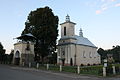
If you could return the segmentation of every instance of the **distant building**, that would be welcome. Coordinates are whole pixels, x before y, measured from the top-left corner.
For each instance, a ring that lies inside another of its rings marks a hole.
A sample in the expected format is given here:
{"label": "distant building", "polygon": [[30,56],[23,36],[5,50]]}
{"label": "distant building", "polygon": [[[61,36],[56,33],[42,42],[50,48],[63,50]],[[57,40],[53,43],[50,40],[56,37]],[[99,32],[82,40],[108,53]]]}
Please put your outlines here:
{"label": "distant building", "polygon": [[33,62],[34,60],[34,43],[30,41],[25,41],[20,39],[26,38],[24,39],[28,39],[32,37],[32,34],[26,34],[24,35],[23,35],[19,37],[17,37],[18,41],[18,42],[14,44],[14,52],[13,63],[17,65],[20,65],[25,64],[26,65]]}
{"label": "distant building", "polygon": [[97,52],[97,47],[91,42],[86,38],[83,35],[82,29],[80,29],[79,36],[75,35],[75,27],[76,23],[70,21],[70,18],[67,14],[66,19],[66,21],[65,22],[60,24],[61,26],[61,37],[58,44],[58,50],[57,57],[58,55],[57,62],[58,64],[73,65],[90,65],[99,64],[101,63],[100,59],[100,55]]}

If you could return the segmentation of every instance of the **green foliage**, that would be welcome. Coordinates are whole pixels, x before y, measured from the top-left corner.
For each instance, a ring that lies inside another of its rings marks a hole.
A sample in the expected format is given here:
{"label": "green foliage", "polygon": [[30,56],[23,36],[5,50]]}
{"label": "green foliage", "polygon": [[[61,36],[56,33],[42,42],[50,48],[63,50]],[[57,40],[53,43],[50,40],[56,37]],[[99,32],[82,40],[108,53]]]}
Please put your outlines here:
{"label": "green foliage", "polygon": [[64,66],[62,67],[64,72],[68,72],[77,73],[77,66]]}
{"label": "green foliage", "polygon": [[1,63],[4,62],[5,58],[5,49],[4,49],[2,44],[1,43],[0,41],[0,61]]}
{"label": "green foliage", "polygon": [[35,60],[39,60],[38,56],[39,57],[43,58],[41,59],[44,60],[44,57],[48,56],[50,54],[56,50],[56,42],[58,34],[58,17],[53,14],[52,9],[48,8],[50,7],[46,7],[44,8],[39,8],[34,11],[31,11],[26,22],[25,23],[25,28],[22,33],[23,34],[31,33],[32,34],[38,39],[36,39],[35,50],[35,56],[36,56]]}
{"label": "green foliage", "polygon": [[49,70],[55,71],[59,71],[59,68],[61,68],[57,65],[50,65],[49,68]]}
{"label": "green foliage", "polygon": [[119,63],[118,62],[120,63],[120,46],[118,46],[114,47],[111,51],[113,53],[113,57],[115,61],[115,62]]}
{"label": "green foliage", "polygon": [[101,76],[102,74],[102,70],[103,66],[101,65],[97,65],[99,66],[85,66],[80,68],[80,73],[83,74],[98,75]]}
{"label": "green foliage", "polygon": [[8,59],[10,65],[11,64],[13,60],[14,50],[11,50],[11,54],[10,52]]}
{"label": "green foliage", "polygon": [[54,53],[50,56],[49,57],[49,64],[57,64],[57,53],[56,52]]}
{"label": "green foliage", "polygon": [[107,58],[107,55],[104,49],[100,48],[99,48],[97,52],[101,55],[101,61],[102,61]]}
{"label": "green foliage", "polygon": [[3,46],[0,41],[0,54],[4,54],[5,53],[5,49],[3,49]]}
{"label": "green foliage", "polygon": [[104,61],[102,60],[109,57],[107,55],[111,54],[113,58],[113,62],[120,63],[120,46],[116,45],[118,46],[113,46],[113,49],[104,50],[101,48],[98,49],[98,52],[101,56],[101,60]]}

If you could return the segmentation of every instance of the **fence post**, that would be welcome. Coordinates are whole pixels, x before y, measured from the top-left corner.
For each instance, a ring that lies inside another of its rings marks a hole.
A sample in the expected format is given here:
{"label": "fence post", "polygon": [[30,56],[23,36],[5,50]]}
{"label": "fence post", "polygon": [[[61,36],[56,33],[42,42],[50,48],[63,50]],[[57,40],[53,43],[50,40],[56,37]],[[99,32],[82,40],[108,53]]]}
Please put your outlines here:
{"label": "fence post", "polygon": [[106,77],[106,67],[103,67],[103,76]]}
{"label": "fence post", "polygon": [[29,69],[31,66],[31,62],[29,62]]}
{"label": "fence post", "polygon": [[62,65],[60,65],[60,73],[62,70]]}
{"label": "fence post", "polygon": [[77,73],[80,74],[80,66],[78,66],[77,69]]}
{"label": "fence post", "polygon": [[113,70],[113,71],[114,76],[116,74],[115,67],[116,66],[112,66]]}
{"label": "fence post", "polygon": [[47,71],[49,68],[49,64],[47,64]]}
{"label": "fence post", "polygon": [[39,63],[37,63],[37,70],[39,67]]}

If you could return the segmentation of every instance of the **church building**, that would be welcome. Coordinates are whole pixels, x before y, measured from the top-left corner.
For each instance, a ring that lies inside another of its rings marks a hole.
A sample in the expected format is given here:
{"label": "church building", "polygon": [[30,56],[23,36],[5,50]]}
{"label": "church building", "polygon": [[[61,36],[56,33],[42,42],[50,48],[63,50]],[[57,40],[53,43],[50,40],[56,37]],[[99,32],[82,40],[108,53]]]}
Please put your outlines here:
{"label": "church building", "polygon": [[75,35],[75,27],[76,23],[70,21],[70,18],[67,14],[66,19],[66,21],[65,22],[60,24],[61,26],[61,37],[58,43],[58,51],[57,55],[58,59],[57,57],[57,62],[58,64],[69,65],[93,65],[100,64],[101,62],[100,56],[97,52],[97,48],[93,43],[83,36],[82,28],[81,30],[80,28],[79,36],[77,35]]}

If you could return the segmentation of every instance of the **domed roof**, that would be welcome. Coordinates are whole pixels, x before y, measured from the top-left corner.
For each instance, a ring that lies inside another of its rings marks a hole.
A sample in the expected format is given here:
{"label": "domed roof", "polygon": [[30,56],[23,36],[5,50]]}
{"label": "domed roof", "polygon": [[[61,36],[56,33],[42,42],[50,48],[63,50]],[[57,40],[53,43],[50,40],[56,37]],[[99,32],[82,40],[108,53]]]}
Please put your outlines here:
{"label": "domed roof", "polygon": [[16,39],[28,41],[28,40],[32,40],[37,39],[30,33],[26,34],[24,34],[16,38]]}

